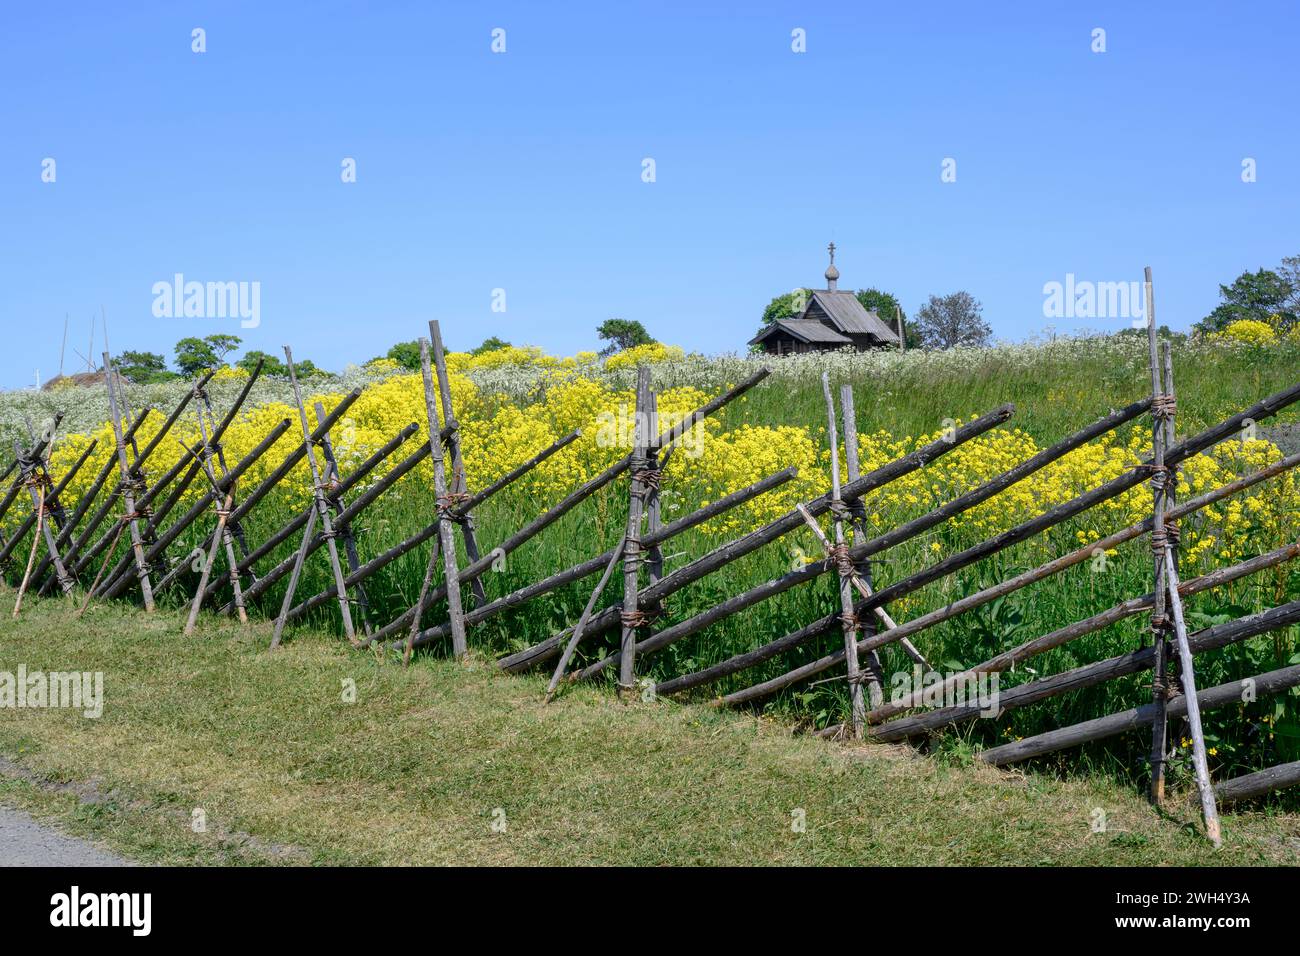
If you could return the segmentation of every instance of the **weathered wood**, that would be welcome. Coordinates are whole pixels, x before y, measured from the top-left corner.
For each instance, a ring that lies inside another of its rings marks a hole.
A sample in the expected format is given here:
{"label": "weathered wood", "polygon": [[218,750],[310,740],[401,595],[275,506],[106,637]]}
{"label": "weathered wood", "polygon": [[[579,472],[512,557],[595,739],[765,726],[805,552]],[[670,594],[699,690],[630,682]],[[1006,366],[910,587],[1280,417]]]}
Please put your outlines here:
{"label": "weathered wood", "polygon": [[25,457],[19,449],[15,446],[16,464],[21,473],[14,478],[9,489],[0,505],[0,519],[2,519],[17,498],[25,488],[25,477],[21,471],[24,458],[38,458],[43,456],[63,418],[63,413],[59,411],[54,417],[52,426],[39,440],[35,442]]}
{"label": "weathered wood", "polygon": [[[240,521],[301,461],[306,452],[306,443],[301,443],[232,511],[231,520]],[[155,556],[160,555],[167,545],[204,512],[211,502],[210,495],[201,498],[160,537],[161,546],[156,545],[151,550]],[[312,434],[312,441],[316,441],[332,427],[361,395],[361,389],[355,389],[346,395]],[[284,419],[234,470],[244,470],[268,450],[289,426],[289,419]],[[122,575],[129,575],[131,570],[118,568],[110,579],[109,590],[114,592],[123,582]],[[163,514],[161,510],[151,518],[151,523],[160,522]],[[219,440],[218,431],[214,429],[212,442]],[[221,424],[227,425],[232,417],[228,414]]]}
{"label": "weathered wood", "polygon": [[607,586],[615,568],[623,557],[626,538],[626,533],[613,550],[603,573],[592,592],[588,601],[574,628],[573,635],[562,654],[546,690],[546,699],[549,700],[555,692],[558,684],[565,676],[569,664],[599,598]]}
{"label": "weathered wood", "polygon": [[1296,761],[1239,776],[1219,783],[1214,789],[1220,804],[1227,805],[1260,796],[1272,791],[1300,785],[1300,761]]}
{"label": "weathered wood", "polygon": [[[313,486],[312,493],[326,545],[329,562],[335,581],[340,612],[346,637],[353,644],[357,643],[350,608],[350,603],[339,558],[329,506],[325,497],[325,488],[315,453],[315,443],[312,438],[313,433],[308,421],[297,377],[290,346],[285,345],[283,349],[298,412],[305,449]],[[283,613],[276,627],[282,629]],[[288,596],[288,604],[292,604],[292,590]],[[304,551],[307,543],[305,539],[303,545]]]}
{"label": "weathered wood", "polygon": [[[1120,494],[1143,481],[1152,464],[1148,461],[1110,481],[1009,530],[947,558],[924,570],[877,592],[871,599],[860,602],[854,607],[856,613],[896,600],[935,580],[939,579],[1041,532]],[[1168,450],[1165,456],[1166,466],[1176,464],[1212,446],[1240,429],[1245,421],[1268,417],[1300,399],[1300,384],[1273,395]],[[767,696],[838,664],[844,652],[838,651],[764,682],[727,695],[720,702],[731,705],[743,703]],[[837,615],[829,615],[745,655],[753,663],[830,632],[838,620]],[[881,646],[908,634],[917,621],[926,620],[929,615],[909,622],[894,632],[886,632],[859,642],[859,652]],[[1038,571],[1044,571],[1057,562],[1051,562]]]}
{"label": "weathered wood", "polygon": [[[361,565],[355,536],[350,523],[340,522],[339,518],[345,507],[341,474],[331,438],[328,432],[319,441],[326,468],[327,501],[335,516],[336,529],[344,544],[344,552],[350,574],[355,572]],[[359,585],[354,588],[353,602],[360,610],[363,632],[368,635],[372,630],[368,599],[363,587]],[[314,407],[317,423],[323,421],[327,415],[322,402],[316,400]]]}
{"label": "weathered wood", "polygon": [[302,543],[293,556],[289,582],[273,627],[273,633],[270,649],[275,650],[280,646],[287,617],[308,551],[307,544],[312,537],[320,513],[313,507],[309,512],[305,525]]}
{"label": "weathered wood", "polygon": [[[71,516],[56,538],[56,543],[61,547],[68,543],[85,515],[93,505],[108,478],[117,465],[115,453],[111,448],[102,465],[86,491],[79,499]],[[152,410],[146,406],[137,416],[128,429],[126,435],[133,438]],[[44,592],[45,576],[51,565],[48,554],[38,565],[33,579],[42,582],[40,588]],[[72,548],[68,550],[69,562],[75,556]],[[108,503],[111,508],[111,498]]]}
{"label": "weathered wood", "polygon": [[[646,501],[646,535],[641,542],[646,556],[646,575],[648,583],[655,583],[663,577],[664,557],[660,544],[649,544],[649,536],[658,533],[662,527],[662,516],[660,490],[660,483],[656,483],[649,490]],[[661,454],[657,448],[647,453],[653,457],[652,465],[662,478],[666,471],[667,464],[674,450],[671,446]],[[656,392],[650,390],[648,398],[648,415],[655,424],[652,429],[653,434],[658,432],[658,397]]]}
{"label": "weathered wood", "polygon": [[843,519],[846,506],[842,500],[839,467],[839,442],[834,402],[830,387],[828,372],[822,371],[822,386],[828,425],[827,431],[831,457],[831,512],[833,520],[834,544],[828,548],[828,563],[836,563],[838,572],[838,593],[841,610],[841,621],[850,691],[850,721],[854,738],[861,739],[864,726],[866,709],[862,684],[858,679],[861,670],[856,644],[859,627],[853,608],[852,578],[857,572],[849,555],[844,533]]}
{"label": "weathered wood", "polygon": [[[546,449],[473,495],[456,510],[457,515],[462,508],[472,508],[482,503],[579,437],[579,432],[575,431],[558,440]],[[388,564],[427,541],[437,536],[439,524],[436,519],[415,535],[389,549],[362,565],[348,577],[348,585],[362,581],[376,573]],[[429,446],[425,442],[420,449],[393,470],[351,505],[345,513],[349,518],[371,501],[386,487],[385,482],[401,469],[411,466],[429,456]],[[327,590],[314,595],[290,610],[290,621],[333,598],[333,590]],[[379,640],[409,622],[409,617],[404,616],[396,626],[392,623],[370,635],[368,642]]]}
{"label": "weathered wood", "polygon": [[640,564],[642,560],[641,539],[645,498],[649,494],[653,464],[649,456],[649,413],[650,371],[647,365],[637,367],[634,432],[628,516],[623,541],[623,564],[624,594],[622,603],[620,645],[621,649],[618,688],[621,697],[633,699],[635,692],[635,649],[638,631],[644,624],[644,617],[638,604]]}
{"label": "weathered wood", "polygon": [[[1142,414],[1152,403],[1148,399],[1133,404],[1118,412],[1114,412],[978,487],[936,509],[874,539],[855,545],[849,555],[855,563],[923,532],[947,519],[984,501],[1090,440]],[[685,621],[677,623],[650,637],[637,651],[643,653],[661,647],[701,630],[715,622],[792,588],[828,571],[823,564],[809,564],[733,597]],[[675,693],[744,669],[783,651],[792,646],[778,640],[697,672],[658,685],[659,693]],[[862,498],[860,488],[869,482],[851,481],[841,494],[852,506]],[[958,429],[953,442],[943,439],[927,447],[951,447],[977,434]],[[914,660],[924,660],[910,642],[902,646]]]}
{"label": "weathered wood", "polygon": [[1213,788],[1208,769],[1208,761],[1197,695],[1192,652],[1190,647],[1181,598],[1178,591],[1179,579],[1171,551],[1166,545],[1163,550],[1165,569],[1165,585],[1168,590],[1169,607],[1172,613],[1179,657],[1179,680],[1186,698],[1186,716],[1193,745],[1193,763],[1201,800],[1203,816],[1207,836],[1216,847],[1223,843]]}
{"label": "weathered wood", "polygon": [[[654,547],[691,528],[699,525],[796,477],[797,469],[790,467],[734,492],[664,526],[658,531],[648,532],[643,544]],[[598,572],[614,557],[616,551],[612,549],[537,582],[532,583],[467,613],[466,620],[469,624],[478,623],[501,611],[521,605],[527,601]],[[416,643],[446,638],[446,625],[440,625],[422,632]]]}
{"label": "weathered wood", "polygon": [[[213,492],[209,491],[198,498],[184,515],[159,535],[156,541],[146,553],[146,561],[152,561],[159,557],[177,537],[208,509],[214,499]],[[255,447],[223,477],[218,482],[223,493],[250,467],[277,442],[290,426],[289,419],[282,419],[259,444]],[[110,598],[119,597],[135,577],[135,568],[129,565],[99,589],[95,596]]]}
{"label": "weathered wood", "polygon": [[[223,496],[212,463],[214,458],[204,417],[204,410],[202,406],[196,408],[201,443],[196,453],[203,465],[205,476],[214,494],[214,504],[218,518],[194,594],[184,632],[187,636],[193,632],[216,557],[218,545],[224,546],[228,571],[228,578],[232,587],[233,598],[241,623],[248,623],[238,570],[238,558],[235,552],[233,535],[229,523],[229,517],[233,507],[235,488],[233,482]],[[222,474],[228,474],[230,470],[222,463]]]}
{"label": "weathered wood", "polygon": [[[1023,643],[948,679],[948,688],[979,674],[1005,670],[1020,662],[1151,607],[1153,602],[1153,593],[1132,599],[1082,621],[1072,623],[1049,634]],[[1300,464],[1300,452],[1271,465],[1173,507],[1165,515],[1167,520],[1176,520],[1276,476]],[[1211,587],[1215,587],[1290,559],[1300,552],[1296,544],[1220,569],[1182,584],[1179,593],[1189,596]],[[920,694],[914,693],[874,709],[868,715],[869,723],[879,723],[919,704]],[[1137,538],[1151,529],[1152,519],[1147,519],[1112,535],[1100,543],[1112,547]],[[1080,551],[1098,549],[1095,542],[1073,553],[1082,560]]]}
{"label": "weathered wood", "polygon": [[[851,383],[843,383],[840,391],[843,437],[845,452],[846,478],[851,483],[858,480],[861,476],[859,453],[859,446],[853,390]],[[865,670],[872,678],[867,682],[868,700],[873,707],[882,702],[884,675],[878,652],[870,651],[865,654]],[[862,498],[857,498],[849,507],[851,518],[853,546],[860,546],[867,540],[866,513]],[[852,562],[856,573],[870,587],[873,583],[873,574],[870,560],[860,559]],[[864,633],[875,633],[875,622],[869,618],[858,623]]]}
{"label": "weathered wood", "polygon": [[[179,491],[188,485],[188,477],[195,471],[191,456],[187,452],[160,478],[152,483],[147,491],[136,504],[141,513],[148,514],[152,501],[164,490],[169,488],[186,471],[185,485]],[[92,519],[76,540],[74,550],[78,555],[76,573],[89,566],[103,550],[113,533],[108,531],[87,550],[83,552],[83,547],[97,527],[97,520]],[[213,431],[212,441],[219,442],[251,392],[252,377],[242,388],[235,401]],[[149,514],[148,530],[151,535],[156,533],[169,508]],[[115,584],[118,578],[125,573],[129,573],[129,561],[119,563],[108,577],[109,584]],[[108,512],[102,508],[96,514],[97,519]],[[111,507],[112,497],[104,504]],[[178,493],[174,500],[180,500]]]}
{"label": "weathered wood", "polygon": [[[983,762],[998,766],[1002,766],[1044,754],[1112,737],[1152,722],[1157,712],[1154,704],[1147,704],[981,751],[978,755]],[[1247,690],[1258,696],[1267,696],[1280,693],[1300,685],[1300,665],[1292,665],[1248,678],[1225,683],[1197,692],[1193,697],[1191,692],[1181,693],[1166,702],[1165,717],[1187,716],[1193,706],[1199,709],[1212,709],[1240,704]]]}
{"label": "weathered wood", "polygon": [[[92,440],[77,460],[68,470],[54,488],[49,497],[56,498],[79,472],[97,446],[97,440]],[[12,551],[37,521],[34,513],[26,518],[15,531],[12,537],[0,550],[0,567],[4,566],[10,559]],[[56,536],[52,542],[57,553],[60,543]]]}
{"label": "weathered wood", "polygon": [[[443,555],[445,590],[448,607],[448,616],[451,628],[453,655],[464,659],[469,653],[461,603],[461,584],[454,539],[452,501],[448,496],[449,490],[446,479],[443,449],[439,436],[441,428],[436,404],[428,340],[420,338],[421,363],[436,500],[435,504],[438,514],[439,542]],[[423,589],[413,612],[413,619],[417,628],[428,599],[428,587]],[[430,563],[436,561],[436,554],[431,550]],[[426,582],[431,581],[431,575],[426,574]]]}
{"label": "weathered wood", "polygon": [[[1150,669],[1154,665],[1155,653],[1152,645],[1128,653],[1045,677],[999,692],[998,699],[999,714],[1065,693]],[[1220,648],[1287,626],[1300,620],[1300,599],[1268,610],[1207,628],[1189,637],[1189,646],[1194,654]],[[942,708],[923,714],[898,719],[869,730],[870,739],[881,742],[894,742],[924,735],[947,725],[980,716],[981,707],[966,704]]]}
{"label": "weathered wood", "polygon": [[[617,461],[502,542],[487,555],[461,570],[461,580],[470,580],[483,574],[501,557],[508,555],[566,514],[597,491],[614,481],[630,467],[631,456],[627,455]],[[676,442],[696,423],[747,392],[764,379],[771,372],[763,367],[745,380],[686,415],[678,424],[662,432],[653,443],[663,450]],[[438,588],[433,593],[430,600],[435,601],[445,596],[445,588]],[[409,619],[399,618],[393,624],[403,625]],[[422,633],[416,644],[425,643],[426,634]],[[558,645],[547,657],[552,657],[559,653]],[[617,611],[614,618],[617,623]]]}
{"label": "weathered wood", "polygon": [[146,613],[154,611],[154,603],[144,551],[139,519],[136,512],[134,486],[138,479],[133,476],[126,456],[123,427],[111,381],[114,374],[109,353],[105,351],[103,355],[104,367],[109,384],[107,390],[115,439],[123,501],[131,540],[131,549],[134,555],[136,575],[140,583]]}
{"label": "weathered wood", "polygon": [[1154,307],[1151,268],[1146,267],[1144,287],[1146,307],[1149,359],[1153,401],[1152,424],[1152,450],[1153,472],[1151,478],[1153,502],[1152,537],[1154,596],[1150,625],[1155,652],[1151,689],[1154,717],[1149,761],[1151,772],[1149,795],[1152,804],[1160,805],[1164,798],[1167,747],[1166,690],[1168,678],[1167,647],[1168,625],[1164,551],[1166,536],[1164,515],[1168,474],[1163,460],[1167,434],[1162,417],[1167,411],[1168,399],[1165,395],[1162,381]]}
{"label": "weathered wood", "polygon": [[[675,591],[760,548],[802,525],[803,519],[798,509],[792,509],[783,516],[741,537],[719,547],[669,574],[642,594],[640,600],[650,603],[659,601]],[[884,465],[843,488],[840,494],[845,501],[851,501],[906,474],[915,471],[966,441],[1008,420],[1014,412],[1014,406],[1004,405],[995,411],[960,427],[951,441],[946,438],[938,440]],[[517,672],[537,665],[559,653],[559,647],[569,634],[567,630],[527,649],[500,659],[497,664],[509,672]],[[592,621],[586,636],[591,637],[608,632],[617,624],[620,607],[616,605],[601,611]],[[647,653],[683,635],[674,627],[651,636],[638,645],[637,653]],[[819,516],[829,511],[831,498],[829,492],[803,504],[812,515]],[[580,674],[584,678],[598,672],[618,659],[616,653],[593,666]]]}
{"label": "weathered wood", "polygon": [[[442,417],[451,431],[446,445],[450,456],[452,473],[449,485],[449,493],[457,504],[468,494],[468,484],[461,446],[458,421],[455,415],[439,322],[432,319],[429,323],[432,356],[442,411]],[[458,520],[466,551],[467,561],[471,564],[479,560],[480,556],[472,511],[466,509]],[[487,600],[481,579],[476,577],[470,581],[472,594],[476,603],[481,604]]]}

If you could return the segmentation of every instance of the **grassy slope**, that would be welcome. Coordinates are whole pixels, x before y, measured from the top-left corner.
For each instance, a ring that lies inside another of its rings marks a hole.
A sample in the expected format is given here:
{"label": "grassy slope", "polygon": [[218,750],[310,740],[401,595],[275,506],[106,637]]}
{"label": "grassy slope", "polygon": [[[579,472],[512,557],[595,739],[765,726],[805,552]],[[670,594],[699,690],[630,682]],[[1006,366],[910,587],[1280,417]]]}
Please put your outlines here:
{"label": "grassy slope", "polygon": [[[1295,862],[1300,830],[1297,816],[1231,815],[1226,819],[1227,847],[1216,855],[1182,820],[1155,815],[1135,794],[1104,781],[1066,781],[943,764],[898,748],[848,749],[792,735],[782,724],[664,702],[625,708],[597,689],[580,689],[548,707],[539,705],[541,680],[506,677],[484,661],[468,668],[426,656],[407,671],[304,631],[279,653],[268,655],[265,625],[246,631],[208,619],[193,639],[180,637],[180,616],[95,606],[74,626],[65,603],[49,600],[30,603],[0,641],[0,669],[104,670],[108,705],[97,722],[66,711],[0,711],[0,757],[14,761],[0,776],[0,797],[147,862],[780,864],[979,863],[1131,864]],[[208,832],[195,835],[188,826],[194,806],[207,810]],[[357,683],[358,702],[343,704],[339,688],[346,677]],[[1107,812],[1108,832],[1090,832],[1094,807]],[[791,811],[806,810],[807,832],[792,833]],[[505,810],[506,832],[491,829],[495,807]]]}

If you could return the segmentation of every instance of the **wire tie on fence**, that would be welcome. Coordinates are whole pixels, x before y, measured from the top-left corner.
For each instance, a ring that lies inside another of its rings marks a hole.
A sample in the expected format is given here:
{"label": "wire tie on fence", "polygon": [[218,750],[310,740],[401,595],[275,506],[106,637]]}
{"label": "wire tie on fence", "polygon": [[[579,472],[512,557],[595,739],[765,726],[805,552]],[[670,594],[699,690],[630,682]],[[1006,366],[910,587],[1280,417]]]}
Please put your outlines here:
{"label": "wire tie on fence", "polygon": [[1167,528],[1161,529],[1153,529],[1150,536],[1150,543],[1152,551],[1158,556],[1163,555],[1168,545],[1168,537]]}
{"label": "wire tie on fence", "polygon": [[835,519],[841,521],[853,521],[853,511],[841,500],[832,500],[829,509]]}
{"label": "wire tie on fence", "polygon": [[648,621],[648,615],[644,612],[640,610],[620,611],[620,619],[624,627],[631,629],[635,629],[644,626]]}
{"label": "wire tie on fence", "polygon": [[1153,397],[1152,408],[1152,412],[1155,417],[1159,419],[1169,419],[1174,417],[1176,413],[1176,399],[1174,395],[1168,394],[1161,394]]}
{"label": "wire tie on fence", "polygon": [[828,549],[826,562],[828,568],[833,565],[841,577],[852,577],[857,573],[856,568],[851,558],[849,545],[845,543],[840,543],[832,546]]}
{"label": "wire tie on fence", "polygon": [[1181,531],[1179,524],[1175,521],[1167,521],[1164,527],[1165,534],[1171,547],[1176,547],[1180,541]]}

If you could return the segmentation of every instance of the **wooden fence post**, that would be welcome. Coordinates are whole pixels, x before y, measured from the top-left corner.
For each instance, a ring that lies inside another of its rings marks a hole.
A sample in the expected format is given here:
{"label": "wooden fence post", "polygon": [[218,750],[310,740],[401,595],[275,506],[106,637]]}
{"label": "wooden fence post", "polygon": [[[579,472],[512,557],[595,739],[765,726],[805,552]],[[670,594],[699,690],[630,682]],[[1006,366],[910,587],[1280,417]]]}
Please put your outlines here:
{"label": "wooden fence post", "polygon": [[[415,630],[418,630],[431,579],[432,569],[440,549],[443,555],[446,595],[454,656],[464,659],[468,656],[468,647],[461,600],[460,578],[452,525],[457,517],[446,478],[444,453],[442,448],[441,429],[431,366],[429,340],[423,338],[419,340],[421,354],[421,363],[428,427],[428,437],[433,468],[439,533],[438,542],[431,550],[423,588],[412,618]],[[408,639],[408,647],[413,644],[413,639]]]}
{"label": "wooden fence post", "polygon": [[831,507],[834,541],[826,558],[836,566],[846,664],[850,696],[850,723],[854,738],[861,740],[866,712],[862,684],[858,679],[860,668],[857,646],[858,620],[854,612],[852,581],[855,569],[846,544],[843,525],[847,510],[842,500],[839,467],[839,445],[834,402],[829,383],[828,372],[822,371],[822,386],[828,424],[827,432],[831,458]]}
{"label": "wooden fence post", "polygon": [[1164,517],[1166,478],[1164,459],[1166,435],[1162,413],[1165,402],[1155,315],[1151,269],[1146,266],[1144,288],[1146,305],[1150,371],[1152,383],[1152,474],[1151,483],[1153,498],[1152,543],[1153,559],[1154,601],[1150,624],[1155,654],[1151,685],[1154,714],[1152,725],[1152,742],[1149,760],[1151,772],[1149,798],[1157,807],[1164,802],[1166,760],[1168,753],[1166,712],[1168,695],[1167,632],[1168,626],[1163,549],[1166,538]]}
{"label": "wooden fence post", "polygon": [[[326,465],[328,491],[326,497],[335,515],[337,531],[343,537],[344,549],[349,569],[349,576],[356,573],[361,564],[355,536],[350,523],[341,517],[345,509],[341,489],[341,475],[330,436],[328,430],[320,438],[321,449]],[[359,582],[353,586],[355,596],[354,601],[361,613],[363,632],[369,636],[372,629],[368,601],[364,588]],[[313,404],[318,426],[326,420],[326,413],[322,402],[318,401]]]}
{"label": "wooden fence post", "polygon": [[641,541],[641,528],[646,498],[652,486],[658,479],[653,459],[649,457],[650,427],[649,415],[650,371],[647,365],[639,365],[637,371],[634,422],[634,445],[630,470],[629,508],[623,547],[624,595],[621,613],[621,654],[619,672],[619,695],[625,700],[633,700],[636,691],[635,676],[635,648],[638,631],[646,619],[638,604],[640,564],[642,560]]}
{"label": "wooden fence post", "polygon": [[[316,511],[326,542],[331,569],[334,576],[345,634],[350,643],[357,645],[344,578],[339,560],[334,531],[324,493],[320,470],[315,456],[313,434],[306,415],[290,347],[286,345],[284,351],[301,427],[306,455],[313,485],[313,497]],[[291,604],[297,581],[295,576],[291,581],[282,612],[276,623],[275,637],[278,638],[283,629],[287,611]],[[305,536],[301,552],[304,556],[311,536]],[[301,561],[296,570],[301,571]]]}
{"label": "wooden fence post", "polygon": [[123,429],[113,385],[114,372],[109,353],[105,350],[103,357],[107,391],[117,454],[124,507],[131,538],[131,546],[146,611],[153,612],[155,604],[143,547],[143,539],[136,510],[135,490],[141,487],[138,477],[132,474],[126,455]]}
{"label": "wooden fence post", "polygon": [[[442,418],[450,432],[446,441],[451,458],[452,476],[449,485],[448,500],[459,504],[469,498],[466,472],[462,452],[459,424],[455,416],[445,354],[438,321],[433,319],[429,323],[432,352],[442,411]],[[466,508],[458,520],[466,550],[467,562],[472,565],[480,559],[480,555],[472,512]],[[472,594],[477,605],[485,604],[486,596],[481,577],[475,577],[470,581]]]}
{"label": "wooden fence post", "polygon": [[[860,465],[855,406],[851,383],[844,383],[841,387],[841,408],[847,479],[851,483],[860,479]],[[866,663],[868,698],[873,708],[878,707],[883,701],[882,679],[883,671],[878,652],[872,650],[867,652]],[[849,509],[852,519],[854,547],[859,547],[867,538],[865,523],[866,513],[861,498],[855,498]],[[870,587],[874,585],[871,563],[866,557],[855,563],[856,574]],[[873,615],[859,621],[859,626],[864,633],[872,634],[876,632],[876,623]]]}

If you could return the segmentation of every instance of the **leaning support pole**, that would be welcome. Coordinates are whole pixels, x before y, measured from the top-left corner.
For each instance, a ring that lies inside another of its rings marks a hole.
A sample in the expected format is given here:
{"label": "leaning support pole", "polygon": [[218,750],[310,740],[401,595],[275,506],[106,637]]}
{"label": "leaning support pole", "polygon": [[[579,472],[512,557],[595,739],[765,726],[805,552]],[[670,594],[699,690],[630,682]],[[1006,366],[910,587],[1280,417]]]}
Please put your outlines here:
{"label": "leaning support pole", "polygon": [[[452,395],[439,322],[432,319],[429,323],[432,356],[442,411],[442,418],[449,430],[447,447],[451,460],[452,475],[449,484],[449,500],[460,504],[469,497],[467,478],[462,452],[458,420],[454,413]],[[466,508],[458,521],[466,550],[467,561],[472,564],[480,559],[480,554],[472,511]],[[472,593],[476,604],[481,605],[487,600],[481,578],[475,577],[470,581]]]}
{"label": "leaning support pole", "polygon": [[565,675],[569,664],[599,598],[608,584],[616,567],[624,555],[625,536],[612,551],[609,560],[601,577],[593,590],[575,627],[573,635],[563,652],[546,690],[547,702],[553,696],[559,683]]}
{"label": "leaning support pole", "polygon": [[1154,601],[1150,622],[1150,627],[1155,653],[1151,690],[1154,712],[1150,758],[1151,775],[1149,797],[1156,806],[1163,804],[1167,753],[1167,720],[1165,715],[1168,686],[1167,636],[1169,620],[1166,610],[1167,596],[1164,556],[1167,540],[1164,515],[1169,474],[1164,463],[1166,432],[1164,426],[1165,418],[1172,413],[1172,397],[1165,394],[1162,382],[1154,307],[1151,268],[1145,268],[1145,289],[1150,372],[1152,384],[1152,481],[1153,510],[1151,539],[1153,559]]}
{"label": "leaning support pole", "polygon": [[114,373],[109,353],[105,351],[103,355],[111,417],[119,466],[120,482],[126,518],[130,533],[131,545],[146,612],[154,611],[154,601],[143,546],[143,540],[135,502],[135,491],[138,487],[138,479],[133,476],[126,455],[123,429],[112,381]]}
{"label": "leaning support pole", "polygon": [[622,606],[620,643],[621,651],[618,685],[619,696],[625,700],[635,699],[635,648],[638,630],[645,624],[645,616],[638,606],[639,576],[642,553],[641,541],[645,502],[651,488],[658,480],[658,473],[648,445],[652,425],[649,419],[650,368],[644,364],[638,366],[635,392],[634,447],[630,472],[629,509],[623,543],[623,564],[624,594]]}
{"label": "leaning support pole", "polygon": [[[340,611],[346,637],[353,645],[357,644],[349,604],[349,600],[339,559],[333,526],[324,492],[325,488],[315,454],[312,430],[309,424],[298,381],[290,347],[285,344],[284,351],[290,379],[298,412],[305,450],[313,484],[313,499],[326,543],[329,560],[335,581]],[[277,621],[277,629],[283,629],[284,613]],[[303,543],[303,551],[306,551],[307,539]],[[291,604],[292,593],[289,598]]]}
{"label": "leaning support pole", "polygon": [[[197,451],[198,456],[202,462],[206,478],[215,495],[214,504],[218,520],[213,533],[191,604],[191,608],[184,631],[187,636],[193,632],[203,600],[219,544],[224,546],[229,579],[240,621],[246,624],[248,620],[243,599],[232,532],[229,521],[234,499],[235,487],[232,483],[223,496],[212,464],[213,458],[202,407],[197,407],[197,414],[201,444]],[[223,472],[229,474],[228,470],[223,464]]]}
{"label": "leaning support pole", "polygon": [[1186,700],[1187,718],[1193,743],[1193,760],[1207,835],[1216,847],[1221,846],[1222,839],[1212,783],[1209,774],[1206,750],[1194,675],[1193,656],[1189,643],[1181,598],[1178,591],[1179,581],[1171,550],[1166,546],[1164,550],[1165,579],[1169,592],[1169,606],[1172,612],[1180,663],[1179,678]]}

